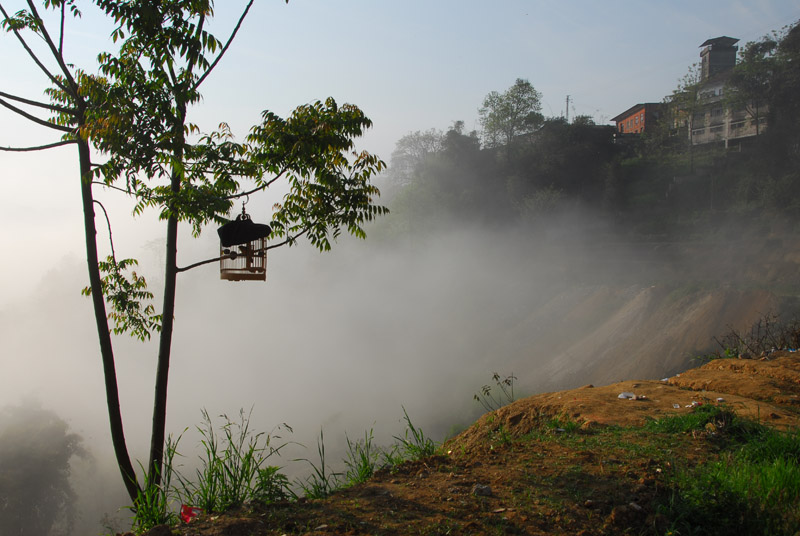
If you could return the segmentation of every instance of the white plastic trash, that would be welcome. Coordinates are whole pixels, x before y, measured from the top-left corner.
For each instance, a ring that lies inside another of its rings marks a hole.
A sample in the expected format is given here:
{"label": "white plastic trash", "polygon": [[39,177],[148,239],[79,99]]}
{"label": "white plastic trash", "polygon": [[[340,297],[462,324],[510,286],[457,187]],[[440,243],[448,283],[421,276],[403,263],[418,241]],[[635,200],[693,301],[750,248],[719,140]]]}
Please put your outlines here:
{"label": "white plastic trash", "polygon": [[631,392],[623,392],[618,395],[619,400],[620,399],[635,399],[635,394]]}

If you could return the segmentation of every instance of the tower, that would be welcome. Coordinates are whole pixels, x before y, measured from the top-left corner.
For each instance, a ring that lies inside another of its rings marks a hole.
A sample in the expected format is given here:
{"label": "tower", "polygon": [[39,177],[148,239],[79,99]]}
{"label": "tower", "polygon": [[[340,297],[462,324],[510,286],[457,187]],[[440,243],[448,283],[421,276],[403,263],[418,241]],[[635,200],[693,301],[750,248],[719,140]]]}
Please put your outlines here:
{"label": "tower", "polygon": [[706,40],[701,46],[703,48],[700,54],[702,63],[702,81],[708,80],[719,73],[727,71],[731,69],[735,66],[738,47],[734,45],[740,40],[738,39],[725,36],[718,37]]}

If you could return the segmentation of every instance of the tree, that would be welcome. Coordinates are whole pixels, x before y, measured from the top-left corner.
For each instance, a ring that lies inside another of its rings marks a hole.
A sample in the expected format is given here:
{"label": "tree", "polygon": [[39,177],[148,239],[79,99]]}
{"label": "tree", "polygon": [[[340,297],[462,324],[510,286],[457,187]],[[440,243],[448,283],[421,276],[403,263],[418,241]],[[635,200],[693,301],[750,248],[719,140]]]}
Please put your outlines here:
{"label": "tree", "polygon": [[532,86],[528,80],[518,78],[514,84],[505,92],[501,94],[495,91],[489,93],[485,98],[482,106],[479,110],[480,120],[483,130],[484,140],[487,147],[509,146],[516,141],[518,137],[531,134],[537,130],[543,122],[543,117],[541,113],[541,94]]}
{"label": "tree", "polygon": [[440,152],[442,148],[444,135],[441,131],[433,128],[426,131],[417,131],[408,133],[397,141],[391,157],[390,169],[393,178],[402,184],[408,183],[416,168],[430,155]]}
{"label": "tree", "polygon": [[687,129],[686,139],[690,156],[690,168],[693,173],[694,168],[693,149],[694,144],[693,133],[697,121],[704,121],[699,112],[702,107],[700,92],[702,85],[701,69],[699,64],[694,64],[679,82],[678,86],[667,100],[667,107],[672,117],[673,126],[679,131],[683,128]]}
{"label": "tree", "polygon": [[55,414],[36,405],[28,403],[20,406],[9,406],[0,411],[0,532],[6,536],[14,536],[26,534],[70,534],[75,518],[75,505],[76,497],[70,482],[70,460],[76,457],[86,458],[88,454],[82,445],[81,437],[69,431],[67,423]]}
{"label": "tree", "polygon": [[[291,186],[273,216],[271,239],[281,239],[267,249],[294,244],[303,235],[320,250],[328,250],[343,229],[358,237],[365,238],[364,223],[388,211],[373,202],[380,192],[369,181],[385,164],[373,154],[355,151],[354,139],[372,124],[355,105],[338,105],[333,99],[300,106],[286,120],[266,110],[243,143],[237,143],[227,125],[204,135],[188,119],[189,105],[200,102],[200,87],[228,50],[255,0],[249,0],[225,44],[205,30],[213,17],[213,0],[162,0],[158,1],[96,0],[96,4],[116,23],[111,37],[121,45],[117,54],[101,53],[98,75],[90,75],[66,62],[63,50],[63,30],[67,12],[79,16],[74,0],[44,0],[44,7],[60,10],[61,28],[58,40],[53,39],[32,0],[28,0],[28,9],[10,16],[0,4],[4,28],[13,33],[36,65],[50,78],[49,104],[0,92],[0,104],[35,123],[63,132],[60,142],[20,150],[40,150],[73,143],[78,149],[88,268],[90,284],[84,292],[92,297],[103,365],[112,441],[124,483],[135,505],[144,487],[159,486],[164,448],[168,380],[178,273],[220,259],[216,258],[178,267],[178,227],[183,222],[198,236],[207,223],[224,223],[235,199],[264,190],[282,178]],[[165,282],[160,313],[156,313],[145,279],[131,271],[136,259],[117,259],[112,241],[107,259],[99,262],[95,208],[94,187],[121,192],[136,199],[135,214],[140,215],[152,207],[166,224]],[[144,484],[139,482],[127,449],[121,417],[111,330],[145,340],[155,334],[159,338],[150,450]],[[52,74],[28,43],[25,30],[45,40],[56,74]],[[11,104],[9,100],[50,111],[55,116],[44,120]],[[106,158],[101,164],[92,162],[93,149]]]}
{"label": "tree", "polygon": [[800,91],[800,22],[797,22],[780,34],[777,47],[772,58],[773,67],[772,72],[773,78],[767,98],[768,108],[768,125],[767,134],[770,148],[774,151],[773,158],[775,163],[783,163],[785,172],[794,175],[796,183],[800,178],[796,173],[800,164],[800,114],[800,106],[797,96]]}
{"label": "tree", "polygon": [[744,110],[756,124],[756,137],[760,134],[760,121],[765,112],[767,96],[771,93],[771,84],[773,80],[774,62],[773,56],[778,44],[776,40],[770,37],[765,37],[759,41],[747,43],[741,52],[739,60],[735,67],[731,76],[728,80],[726,90],[726,104],[729,110],[734,111]]}

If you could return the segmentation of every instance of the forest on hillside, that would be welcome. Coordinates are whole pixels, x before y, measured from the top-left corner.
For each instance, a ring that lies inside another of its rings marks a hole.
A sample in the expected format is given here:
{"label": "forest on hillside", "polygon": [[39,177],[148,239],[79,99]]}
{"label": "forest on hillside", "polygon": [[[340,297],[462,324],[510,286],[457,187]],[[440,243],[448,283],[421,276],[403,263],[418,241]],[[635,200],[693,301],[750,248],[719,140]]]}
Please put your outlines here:
{"label": "forest on hillside", "polygon": [[479,109],[480,131],[465,132],[464,121],[455,121],[447,130],[429,129],[409,133],[397,142],[389,168],[389,183],[384,189],[395,217],[386,223],[396,234],[419,233],[443,220],[452,220],[501,225],[512,223],[535,227],[544,222],[570,221],[577,225],[585,219],[566,215],[595,215],[632,240],[714,239],[733,223],[744,224],[760,223],[761,230],[774,228],[778,222],[791,222],[800,211],[800,103],[795,96],[800,92],[800,26],[796,25],[744,45],[724,93],[726,106],[749,110],[756,104],[767,111],[767,128],[748,142],[726,149],[723,144],[694,145],[678,119],[689,95],[696,100],[700,83],[688,75],[665,100],[666,112],[654,129],[633,138],[616,138],[614,126],[596,125],[589,116],[545,118],[541,113],[541,94],[526,79],[519,79],[507,91],[489,93]]}

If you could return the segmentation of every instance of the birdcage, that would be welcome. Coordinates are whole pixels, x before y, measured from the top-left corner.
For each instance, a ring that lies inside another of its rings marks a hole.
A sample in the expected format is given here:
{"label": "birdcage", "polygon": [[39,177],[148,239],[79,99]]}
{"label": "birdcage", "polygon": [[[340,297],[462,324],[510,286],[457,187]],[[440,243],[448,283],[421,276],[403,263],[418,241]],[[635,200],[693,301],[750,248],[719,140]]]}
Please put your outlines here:
{"label": "birdcage", "polygon": [[248,280],[261,281],[266,281],[267,255],[267,239],[271,231],[269,225],[253,223],[243,206],[241,214],[235,219],[225,224],[218,229],[218,234],[220,238],[220,279],[234,281],[244,281]]}

